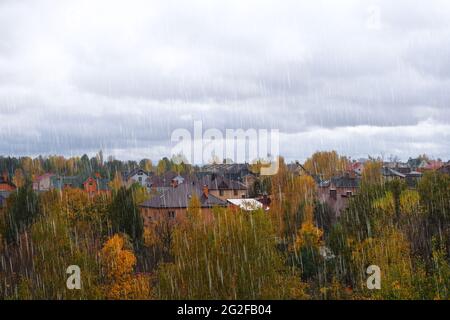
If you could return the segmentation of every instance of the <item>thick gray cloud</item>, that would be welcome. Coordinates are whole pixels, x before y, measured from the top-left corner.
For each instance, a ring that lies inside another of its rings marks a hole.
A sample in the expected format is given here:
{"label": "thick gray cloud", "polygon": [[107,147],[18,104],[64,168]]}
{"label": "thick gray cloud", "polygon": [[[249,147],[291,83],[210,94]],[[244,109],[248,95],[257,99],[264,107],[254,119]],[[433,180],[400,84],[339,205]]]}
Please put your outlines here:
{"label": "thick gray cloud", "polygon": [[95,151],[101,148],[121,158],[158,157],[170,154],[170,134],[176,128],[191,129],[195,120],[202,120],[204,128],[274,128],[281,130],[281,152],[289,159],[303,159],[316,150],[332,148],[352,156],[395,154],[403,158],[425,152],[434,157],[450,158],[450,24],[450,4],[446,0],[422,1],[302,1],[105,1],[49,1],[0,1],[0,154],[31,155],[57,153],[69,155]]}

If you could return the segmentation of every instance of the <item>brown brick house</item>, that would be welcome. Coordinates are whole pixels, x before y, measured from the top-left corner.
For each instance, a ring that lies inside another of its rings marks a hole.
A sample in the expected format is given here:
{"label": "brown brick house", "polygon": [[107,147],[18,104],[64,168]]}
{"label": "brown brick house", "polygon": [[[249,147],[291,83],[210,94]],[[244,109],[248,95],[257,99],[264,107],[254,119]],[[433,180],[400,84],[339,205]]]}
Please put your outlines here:
{"label": "brown brick house", "polygon": [[219,176],[215,174],[210,174],[212,175],[207,175],[200,178],[198,183],[201,185],[204,185],[208,186],[210,194],[225,201],[228,199],[247,198],[248,196],[248,189],[245,184],[235,180],[228,179],[222,176]]}
{"label": "brown brick house", "polygon": [[140,210],[144,220],[144,225],[148,226],[154,221],[165,219],[169,219],[175,221],[181,221],[186,218],[187,210],[192,197],[197,196],[200,202],[202,212],[206,217],[208,219],[212,218],[212,207],[227,207],[227,202],[215,196],[209,192],[208,186],[200,187],[197,183],[190,183],[184,183],[168,189],[146,201],[140,205]]}
{"label": "brown brick house", "polygon": [[358,176],[349,174],[348,173],[341,176],[332,178],[328,181],[323,181],[319,183],[318,189],[318,193],[319,201],[326,204],[335,212],[336,216],[340,215],[341,211],[347,207],[348,201],[351,197],[357,194],[359,189],[360,183],[360,179]]}

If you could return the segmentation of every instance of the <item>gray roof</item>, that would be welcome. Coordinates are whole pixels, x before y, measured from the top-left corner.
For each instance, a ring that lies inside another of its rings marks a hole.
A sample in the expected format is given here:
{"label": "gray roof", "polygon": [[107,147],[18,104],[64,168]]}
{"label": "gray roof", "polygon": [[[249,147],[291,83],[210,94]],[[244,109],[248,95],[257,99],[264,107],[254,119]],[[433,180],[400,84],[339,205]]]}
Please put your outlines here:
{"label": "gray roof", "polygon": [[360,178],[358,177],[352,177],[344,175],[345,176],[331,178],[331,183],[333,187],[340,188],[358,188],[360,183]]}
{"label": "gray roof", "polygon": [[210,208],[214,206],[225,206],[228,204],[224,201],[216,197],[209,193],[207,198],[203,193],[202,190],[198,185],[194,185],[189,183],[184,183],[176,187],[170,188],[164,191],[161,195],[157,195],[141,204],[140,207],[151,208],[187,208],[192,197],[195,195],[199,198],[202,208]]}
{"label": "gray roof", "polygon": [[398,171],[388,167],[383,167],[382,170],[382,175],[385,176],[389,176],[396,177],[405,178],[405,174],[401,173]]}
{"label": "gray roof", "polygon": [[200,178],[197,183],[202,186],[206,185],[212,190],[247,190],[247,189],[246,185],[238,181],[225,178],[225,177],[213,174],[211,175],[207,175]]}

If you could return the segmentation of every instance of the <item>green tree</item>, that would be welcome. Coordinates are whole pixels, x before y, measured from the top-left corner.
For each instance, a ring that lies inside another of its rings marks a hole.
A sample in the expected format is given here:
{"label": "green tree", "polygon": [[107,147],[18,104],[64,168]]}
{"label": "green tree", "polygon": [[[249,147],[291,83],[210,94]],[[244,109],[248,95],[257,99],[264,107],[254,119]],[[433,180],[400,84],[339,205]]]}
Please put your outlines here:
{"label": "green tree", "polygon": [[110,220],[113,233],[124,233],[129,236],[136,248],[139,248],[143,243],[143,235],[144,231],[143,222],[140,212],[135,200],[135,188],[126,189],[125,187],[121,187],[113,199],[110,210]]}
{"label": "green tree", "polygon": [[37,195],[33,192],[31,181],[26,181],[24,185],[17,190],[17,192],[11,194],[8,200],[5,222],[6,227],[5,234],[7,242],[13,242],[17,240],[19,235],[36,219],[39,214],[39,201]]}

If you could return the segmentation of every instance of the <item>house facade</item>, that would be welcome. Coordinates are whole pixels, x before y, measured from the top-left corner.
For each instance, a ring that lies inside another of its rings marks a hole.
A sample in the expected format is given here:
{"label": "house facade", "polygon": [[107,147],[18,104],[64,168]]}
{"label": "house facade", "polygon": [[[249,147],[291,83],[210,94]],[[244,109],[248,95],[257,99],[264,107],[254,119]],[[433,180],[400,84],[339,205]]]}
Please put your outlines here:
{"label": "house facade", "polygon": [[141,185],[143,187],[149,188],[150,186],[148,180],[152,175],[152,174],[148,172],[141,169],[136,169],[125,175],[125,181],[128,186],[137,183]]}
{"label": "house facade", "polygon": [[88,176],[84,177],[78,176],[53,176],[50,178],[51,184],[51,189],[55,189],[61,191],[68,188],[76,188],[80,189],[84,191],[91,197],[102,194],[110,194],[110,189],[109,191],[108,184],[109,180],[95,176]]}
{"label": "house facade", "polygon": [[227,207],[227,202],[216,197],[208,192],[209,190],[207,186],[200,187],[196,184],[185,183],[169,189],[160,194],[154,196],[140,205],[141,214],[144,220],[144,225],[149,226],[154,222],[161,220],[166,220],[174,222],[180,222],[187,218],[187,211],[191,200],[194,196],[198,198],[200,202],[201,211],[207,220],[213,219],[212,211],[214,207]]}
{"label": "house facade", "polygon": [[33,182],[33,190],[37,192],[43,192],[51,190],[52,185],[51,182],[51,178],[55,175],[50,173],[46,173],[42,175],[35,178]]}
{"label": "house facade", "polygon": [[318,184],[318,198],[320,202],[325,203],[334,211],[336,216],[339,216],[343,210],[347,207],[349,199],[358,193],[360,185],[360,177],[346,173],[342,176],[332,178],[328,181],[323,181]]}

